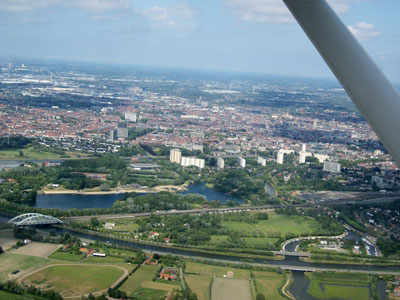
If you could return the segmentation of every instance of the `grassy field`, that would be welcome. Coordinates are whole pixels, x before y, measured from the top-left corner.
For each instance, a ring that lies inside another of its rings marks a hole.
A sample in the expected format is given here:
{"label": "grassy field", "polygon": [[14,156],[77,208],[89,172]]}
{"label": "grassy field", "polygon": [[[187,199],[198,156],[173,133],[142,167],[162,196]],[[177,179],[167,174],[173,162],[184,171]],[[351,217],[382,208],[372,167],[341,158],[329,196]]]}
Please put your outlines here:
{"label": "grassy field", "polygon": [[34,285],[42,288],[55,290],[61,292],[65,297],[85,294],[90,292],[94,292],[106,289],[114,283],[124,273],[121,269],[109,266],[88,266],[80,265],[72,266],[60,265],[58,266],[52,266],[32,274],[24,279],[24,283]]}
{"label": "grassy field", "polygon": [[49,258],[58,260],[62,260],[67,261],[76,262],[80,261],[83,257],[83,255],[81,254],[76,254],[68,252],[56,251],[49,256]]}
{"label": "grassy field", "polygon": [[23,152],[24,156],[19,156],[19,149],[13,150],[1,150],[0,153],[0,159],[47,159],[47,158],[51,159],[60,158],[60,155],[58,154],[47,152],[34,150],[33,147],[29,147],[25,149],[21,149]]}
{"label": "grassy field", "polygon": [[0,281],[5,281],[12,278],[16,277],[10,274],[10,273],[16,270],[20,270],[19,275],[24,272],[33,270],[50,262],[50,260],[45,258],[9,253],[5,253],[0,256]]}
{"label": "grassy field", "polygon": [[252,300],[250,290],[249,281],[243,279],[221,278],[215,278],[212,285],[211,294],[211,299],[214,300]]}
{"label": "grassy field", "polygon": [[188,273],[204,275],[211,276],[224,277],[222,276],[227,275],[228,272],[233,272],[233,278],[244,279],[248,279],[249,277],[249,271],[245,269],[241,269],[226,267],[219,266],[209,265],[198,263],[188,261],[186,264],[186,270],[184,270]]}
{"label": "grassy field", "polygon": [[197,296],[199,300],[209,300],[210,298],[210,290],[211,278],[210,276],[202,275],[185,275],[185,278],[188,285]]}
{"label": "grassy field", "polygon": [[157,299],[155,300],[161,299],[166,295],[166,291],[161,290],[149,289],[140,287],[134,292],[135,299],[140,300],[150,300]]}
{"label": "grassy field", "polygon": [[262,293],[265,297],[267,299],[271,299],[282,300],[287,299],[280,295],[278,291],[282,283],[283,277],[283,276],[273,272],[254,271],[253,273],[255,278],[254,283],[255,281],[255,286],[258,293]]}
{"label": "grassy field", "polygon": [[246,245],[251,246],[266,246],[267,243],[272,244],[273,244],[279,239],[275,238],[246,238],[248,237],[242,239],[246,240],[245,241]]}
{"label": "grassy field", "polygon": [[141,286],[143,282],[151,282],[159,268],[158,266],[149,266],[146,265],[142,266],[129,277],[121,287],[121,290],[126,292],[128,295],[133,295]]}
{"label": "grassy field", "polygon": [[89,256],[91,257],[86,257],[83,261],[83,262],[88,263],[124,263],[125,261],[126,260],[122,257],[112,257],[108,256],[104,257],[99,257]]}
{"label": "grassy field", "polygon": [[[369,299],[369,290],[370,278],[368,274],[333,273],[329,272],[314,272],[312,273],[307,273],[307,277],[311,280],[311,284],[308,293],[313,296],[322,299],[331,299],[338,298],[350,300]],[[322,284],[323,289],[320,288]]]}
{"label": "grassy field", "polygon": [[283,236],[288,233],[292,233],[296,235],[307,235],[314,232],[315,230],[320,228],[319,223],[314,219],[303,216],[294,215],[294,216],[281,215],[270,213],[268,220],[261,220],[256,224],[249,224],[241,222],[236,222],[228,221],[222,222],[222,225],[229,229],[241,232],[244,232],[250,235],[255,232],[261,232],[268,236],[268,234],[279,234]]}

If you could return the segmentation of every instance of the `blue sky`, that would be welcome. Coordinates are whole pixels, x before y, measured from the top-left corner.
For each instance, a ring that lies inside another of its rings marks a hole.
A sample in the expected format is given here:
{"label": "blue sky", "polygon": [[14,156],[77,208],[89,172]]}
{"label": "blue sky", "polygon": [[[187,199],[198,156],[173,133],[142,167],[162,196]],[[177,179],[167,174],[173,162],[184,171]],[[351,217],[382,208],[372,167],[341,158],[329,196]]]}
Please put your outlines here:
{"label": "blue sky", "polygon": [[[281,0],[71,0],[0,0],[0,56],[17,56],[39,58],[132,64],[249,72],[297,76],[320,77],[332,77],[331,73],[298,25],[294,21]],[[400,82],[400,1],[396,0],[327,0],[333,7],[389,78],[393,81]]]}

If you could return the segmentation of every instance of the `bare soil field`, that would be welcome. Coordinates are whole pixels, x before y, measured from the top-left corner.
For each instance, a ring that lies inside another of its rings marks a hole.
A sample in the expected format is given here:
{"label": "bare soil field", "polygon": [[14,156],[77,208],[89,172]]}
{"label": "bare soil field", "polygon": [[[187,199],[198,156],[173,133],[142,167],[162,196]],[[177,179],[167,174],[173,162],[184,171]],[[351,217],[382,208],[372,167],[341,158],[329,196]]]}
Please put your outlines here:
{"label": "bare soil field", "polygon": [[13,231],[13,229],[3,229],[5,230],[0,230],[0,245],[4,251],[5,251],[9,249],[16,244],[17,240],[18,239],[14,238]]}
{"label": "bare soil field", "polygon": [[214,278],[213,285],[212,283],[211,298],[213,300],[250,300],[252,299],[250,291],[249,281],[244,279],[222,278]]}
{"label": "bare soil field", "polygon": [[17,249],[13,251],[13,253],[33,256],[40,257],[46,257],[56,250],[60,245],[54,244],[41,243],[35,242],[31,242],[33,243],[28,244]]}

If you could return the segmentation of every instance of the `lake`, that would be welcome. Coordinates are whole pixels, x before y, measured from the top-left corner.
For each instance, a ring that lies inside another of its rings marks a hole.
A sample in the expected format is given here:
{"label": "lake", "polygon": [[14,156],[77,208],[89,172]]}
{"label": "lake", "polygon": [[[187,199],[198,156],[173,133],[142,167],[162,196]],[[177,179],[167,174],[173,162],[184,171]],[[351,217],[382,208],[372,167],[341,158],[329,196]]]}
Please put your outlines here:
{"label": "lake", "polygon": [[[70,209],[99,208],[110,208],[116,200],[120,200],[124,194],[102,194],[98,195],[64,194],[37,194],[36,201],[33,205],[34,207],[47,208],[55,208],[63,210]],[[211,201],[215,200],[224,203],[229,200],[236,202],[243,203],[242,199],[233,197],[211,189],[205,186],[205,183],[195,184],[187,186],[188,190],[181,194],[197,193],[205,196],[208,201]]]}

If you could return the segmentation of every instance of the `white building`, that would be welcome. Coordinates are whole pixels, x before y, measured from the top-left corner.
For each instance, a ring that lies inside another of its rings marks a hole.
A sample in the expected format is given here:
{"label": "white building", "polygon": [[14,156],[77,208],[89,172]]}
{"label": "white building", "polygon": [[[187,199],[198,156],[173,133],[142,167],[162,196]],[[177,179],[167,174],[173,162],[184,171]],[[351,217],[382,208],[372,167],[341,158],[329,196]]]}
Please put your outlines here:
{"label": "white building", "polygon": [[222,157],[218,157],[217,160],[217,167],[220,169],[224,169],[224,159]]}
{"label": "white building", "polygon": [[325,161],[324,164],[323,170],[327,172],[334,173],[340,173],[341,171],[341,165],[338,163]]}
{"label": "white building", "polygon": [[170,152],[170,162],[175,163],[181,164],[182,156],[181,150],[177,149],[171,149]]}
{"label": "white building", "polygon": [[257,162],[263,166],[266,166],[266,159],[260,156],[258,156]]}
{"label": "white building", "polygon": [[314,155],[318,160],[321,164],[322,163],[326,161],[329,160],[329,156],[324,154],[314,154]]}
{"label": "white building", "polygon": [[286,154],[291,154],[295,152],[292,150],[290,150],[280,149],[277,154],[277,163],[279,164],[283,164],[284,156]]}
{"label": "white building", "polygon": [[136,122],[137,120],[137,118],[136,113],[132,112],[125,112],[124,117],[125,115],[125,120],[133,122]]}
{"label": "white building", "polygon": [[307,152],[303,151],[302,150],[299,154],[299,163],[302,164],[306,162],[306,158],[312,156],[312,153]]}
{"label": "white building", "polygon": [[185,167],[191,166],[195,166],[201,169],[205,167],[205,161],[206,160],[193,157],[181,157],[181,165]]}
{"label": "white building", "polygon": [[238,164],[241,168],[245,168],[246,166],[246,160],[244,158],[240,157],[238,159]]}

